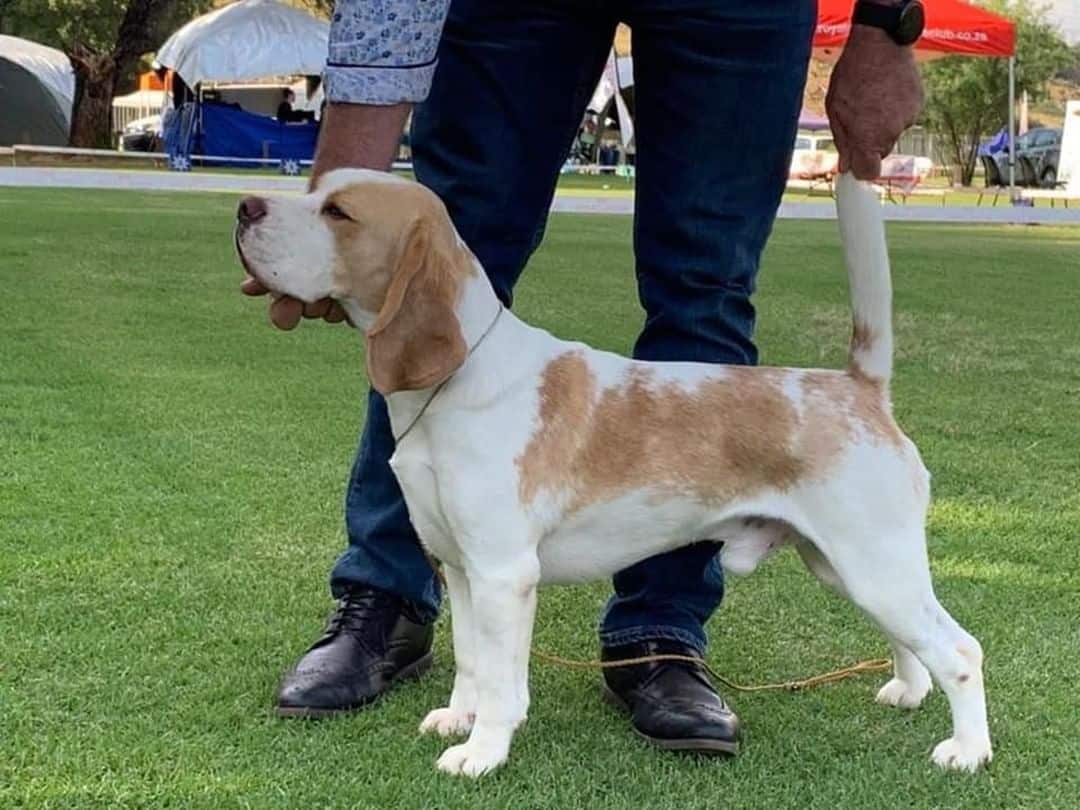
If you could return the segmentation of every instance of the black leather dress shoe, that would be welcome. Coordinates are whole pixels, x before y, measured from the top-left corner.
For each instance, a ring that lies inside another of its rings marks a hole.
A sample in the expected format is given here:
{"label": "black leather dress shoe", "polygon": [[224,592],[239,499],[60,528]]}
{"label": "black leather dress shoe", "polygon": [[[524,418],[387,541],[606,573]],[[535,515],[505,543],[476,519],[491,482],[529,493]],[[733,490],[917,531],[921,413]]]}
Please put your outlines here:
{"label": "black leather dress shoe", "polygon": [[[740,725],[738,718],[716,691],[700,666],[689,662],[659,661],[604,669],[604,694],[608,700],[629,713],[634,730],[648,741],[664,749],[726,754],[735,754],[739,751]],[[601,660],[612,661],[667,654],[698,657],[693,649],[677,642],[659,640],[603,648]]]}
{"label": "black leather dress shoe", "polygon": [[304,655],[284,679],[278,693],[276,712],[278,716],[316,718],[356,710],[370,703],[401,680],[420,676],[431,666],[434,625],[421,623],[411,612],[404,601],[393,595],[370,588],[358,588],[346,594],[331,617],[324,634]]}

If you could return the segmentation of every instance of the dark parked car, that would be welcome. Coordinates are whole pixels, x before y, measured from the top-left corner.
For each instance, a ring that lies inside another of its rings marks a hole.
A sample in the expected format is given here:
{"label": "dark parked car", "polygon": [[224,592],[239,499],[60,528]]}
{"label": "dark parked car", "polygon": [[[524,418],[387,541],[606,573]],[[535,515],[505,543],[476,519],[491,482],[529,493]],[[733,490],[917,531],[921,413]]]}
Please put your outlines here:
{"label": "dark parked car", "polygon": [[[1019,185],[1028,186],[1054,187],[1057,183],[1057,173],[1059,162],[1062,131],[1058,129],[1044,128],[1035,128],[1016,138],[1017,161],[1016,166],[1016,180]],[[1008,155],[1007,150],[995,156],[1003,178],[1008,178]]]}

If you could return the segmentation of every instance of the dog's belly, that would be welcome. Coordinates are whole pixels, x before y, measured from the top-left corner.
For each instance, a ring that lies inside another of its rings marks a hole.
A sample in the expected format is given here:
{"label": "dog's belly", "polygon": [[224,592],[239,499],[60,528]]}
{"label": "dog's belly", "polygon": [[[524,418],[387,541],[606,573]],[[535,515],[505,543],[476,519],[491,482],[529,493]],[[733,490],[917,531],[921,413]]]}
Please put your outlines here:
{"label": "dog's belly", "polygon": [[[599,580],[648,557],[701,541],[722,542],[721,561],[726,571],[741,575],[751,573],[761,561],[787,541],[798,536],[785,517],[785,500],[773,497],[715,505],[647,490],[637,490],[613,500],[589,506],[567,517],[540,539],[537,549],[543,584],[568,584]],[[461,551],[447,518],[437,475],[424,458],[411,454],[390,459],[406,500],[411,521],[426,550],[439,561],[460,568],[464,565]]]}
{"label": "dog's belly", "polygon": [[755,505],[708,506],[688,499],[670,498],[658,501],[653,494],[638,492],[621,497],[617,500],[585,508],[566,520],[541,540],[538,550],[542,582],[555,584],[581,582],[604,578],[628,566],[654,555],[704,540],[725,543],[721,556],[725,568],[736,574],[749,574],[770,553],[785,543],[792,533],[788,524]]}

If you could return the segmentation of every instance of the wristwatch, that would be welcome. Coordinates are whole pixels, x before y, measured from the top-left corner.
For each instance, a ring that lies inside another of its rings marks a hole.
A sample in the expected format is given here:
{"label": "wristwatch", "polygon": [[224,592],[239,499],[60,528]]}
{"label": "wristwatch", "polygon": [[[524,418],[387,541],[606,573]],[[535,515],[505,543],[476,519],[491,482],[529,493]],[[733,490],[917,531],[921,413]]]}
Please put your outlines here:
{"label": "wristwatch", "polygon": [[883,2],[879,0],[856,0],[852,20],[853,24],[874,27],[884,30],[899,45],[906,46],[915,43],[923,33],[925,22],[924,6],[921,0],[900,0],[900,2]]}

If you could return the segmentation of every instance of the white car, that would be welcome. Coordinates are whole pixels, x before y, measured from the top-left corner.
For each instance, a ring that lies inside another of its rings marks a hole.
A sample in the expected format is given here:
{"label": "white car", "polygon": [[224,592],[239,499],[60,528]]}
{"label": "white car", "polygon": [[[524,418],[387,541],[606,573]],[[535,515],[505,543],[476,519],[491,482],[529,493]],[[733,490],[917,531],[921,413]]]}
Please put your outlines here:
{"label": "white car", "polygon": [[834,140],[831,134],[813,134],[801,133],[797,135],[794,148],[797,150],[830,152],[836,152]]}
{"label": "white car", "polygon": [[838,156],[833,138],[829,133],[816,134],[799,133],[796,138],[788,176],[794,180],[815,182],[832,175],[837,168]]}
{"label": "white car", "polygon": [[146,152],[155,151],[155,145],[160,143],[162,128],[162,121],[160,113],[135,120],[126,125],[121,135],[118,147],[120,151],[129,151]]}

